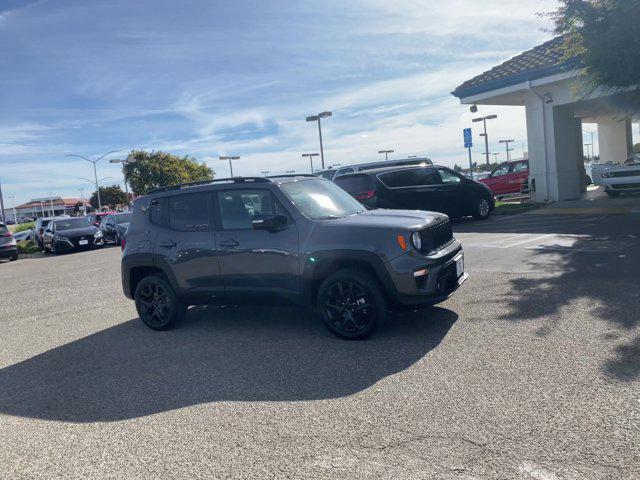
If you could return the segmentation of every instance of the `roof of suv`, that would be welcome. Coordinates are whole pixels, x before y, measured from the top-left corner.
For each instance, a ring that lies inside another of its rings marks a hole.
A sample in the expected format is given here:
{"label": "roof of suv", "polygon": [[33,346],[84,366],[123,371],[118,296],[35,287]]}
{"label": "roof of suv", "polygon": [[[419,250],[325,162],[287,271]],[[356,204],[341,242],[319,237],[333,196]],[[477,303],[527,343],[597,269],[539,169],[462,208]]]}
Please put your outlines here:
{"label": "roof of suv", "polygon": [[353,173],[341,175],[339,179],[365,175],[370,176],[375,176],[379,174],[394,171],[413,169],[420,168],[444,168],[451,169],[445,166],[428,164],[429,165],[410,165],[390,166],[381,168],[366,170],[361,171]]}
{"label": "roof of suv", "polygon": [[263,177],[242,177],[224,178],[186,183],[168,186],[152,190],[147,195],[152,195],[196,187],[221,185],[256,184],[280,184],[300,180],[323,180],[315,175],[309,174],[292,174],[290,175],[284,174],[275,176]]}

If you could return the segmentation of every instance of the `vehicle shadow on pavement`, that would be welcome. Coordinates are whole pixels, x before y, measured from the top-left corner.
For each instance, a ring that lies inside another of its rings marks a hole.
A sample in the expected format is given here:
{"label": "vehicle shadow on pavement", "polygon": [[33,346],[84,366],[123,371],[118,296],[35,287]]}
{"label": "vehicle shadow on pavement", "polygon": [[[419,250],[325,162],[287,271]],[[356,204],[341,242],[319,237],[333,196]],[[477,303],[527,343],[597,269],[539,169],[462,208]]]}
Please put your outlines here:
{"label": "vehicle shadow on pavement", "polygon": [[115,421],[139,417],[202,403],[225,401],[297,401],[330,399],[355,394],[419,361],[431,350],[438,346],[458,317],[451,310],[436,308],[392,316],[376,336],[366,341],[347,341],[332,336],[308,310],[282,307],[263,309],[256,307],[198,307],[191,308],[180,328],[165,332],[154,332],[135,319],[104,330],[0,370],[0,413],[50,420],[74,422]]}

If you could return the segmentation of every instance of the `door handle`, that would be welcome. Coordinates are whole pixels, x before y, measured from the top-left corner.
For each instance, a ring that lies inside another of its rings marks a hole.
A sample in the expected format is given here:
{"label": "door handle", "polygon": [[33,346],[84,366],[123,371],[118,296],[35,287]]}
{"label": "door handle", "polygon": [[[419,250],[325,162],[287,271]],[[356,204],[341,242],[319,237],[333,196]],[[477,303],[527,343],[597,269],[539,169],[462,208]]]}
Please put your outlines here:
{"label": "door handle", "polygon": [[159,246],[166,248],[172,248],[176,246],[177,244],[175,241],[171,240],[167,240],[159,243]]}
{"label": "door handle", "polygon": [[235,247],[239,245],[239,242],[234,240],[235,239],[228,239],[230,240],[225,240],[220,242],[219,245],[225,247]]}

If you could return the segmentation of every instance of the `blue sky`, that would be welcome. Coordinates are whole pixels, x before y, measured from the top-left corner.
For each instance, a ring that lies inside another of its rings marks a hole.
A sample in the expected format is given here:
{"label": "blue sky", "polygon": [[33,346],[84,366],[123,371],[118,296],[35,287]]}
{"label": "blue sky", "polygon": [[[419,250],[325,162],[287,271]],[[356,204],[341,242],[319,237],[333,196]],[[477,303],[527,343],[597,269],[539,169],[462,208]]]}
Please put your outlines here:
{"label": "blue sky", "polygon": [[[378,159],[378,149],[394,148],[396,157],[425,154],[443,164],[465,163],[467,154],[461,147],[461,128],[470,124],[471,114],[449,94],[460,82],[550,37],[537,13],[555,9],[555,0],[416,1],[412,0],[272,1],[54,0],[3,0],[0,4],[0,175],[7,205],[48,194],[79,196],[80,187],[89,193],[93,187],[77,177],[92,177],[91,164],[64,156],[73,153],[93,157],[112,149],[155,149],[193,156],[213,167],[220,176],[228,175],[228,165],[216,159],[221,155],[242,155],[234,167],[235,174],[250,175],[266,170],[276,173],[288,170],[309,171],[300,154],[318,151],[317,128],[305,122],[305,116],[329,109],[335,114],[323,124],[326,162],[345,164]],[[502,151],[496,140],[509,136],[521,142],[526,138],[524,112],[516,107],[484,108],[479,113],[496,113],[501,117],[491,123],[492,151]],[[100,162],[99,177],[112,176],[105,184],[122,183],[122,175],[116,165]],[[479,142],[474,157],[482,159]]]}

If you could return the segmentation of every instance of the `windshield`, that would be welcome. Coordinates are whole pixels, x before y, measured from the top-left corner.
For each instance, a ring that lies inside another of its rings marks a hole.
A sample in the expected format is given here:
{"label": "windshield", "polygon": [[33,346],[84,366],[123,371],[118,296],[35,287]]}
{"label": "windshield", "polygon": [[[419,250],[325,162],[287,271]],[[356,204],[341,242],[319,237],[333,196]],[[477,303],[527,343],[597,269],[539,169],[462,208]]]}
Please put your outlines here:
{"label": "windshield", "polygon": [[84,228],[90,225],[84,218],[69,218],[71,219],[61,220],[55,221],[54,223],[56,231],[61,231],[80,228]]}
{"label": "windshield", "polygon": [[123,214],[114,215],[115,220],[117,224],[122,224],[129,223],[131,218],[131,213],[121,213]]}
{"label": "windshield", "polygon": [[281,185],[283,191],[300,211],[306,216],[314,220],[318,220],[344,217],[356,214],[363,210],[363,206],[346,192],[336,185],[326,180],[319,180],[305,180],[286,183]]}

